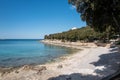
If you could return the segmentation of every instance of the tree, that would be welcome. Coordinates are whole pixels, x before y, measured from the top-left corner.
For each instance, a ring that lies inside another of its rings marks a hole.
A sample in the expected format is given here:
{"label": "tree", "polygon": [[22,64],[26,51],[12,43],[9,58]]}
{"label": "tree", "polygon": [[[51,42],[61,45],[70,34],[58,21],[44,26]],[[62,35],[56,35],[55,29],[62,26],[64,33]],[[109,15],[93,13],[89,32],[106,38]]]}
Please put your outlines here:
{"label": "tree", "polygon": [[108,31],[108,27],[109,28],[109,32],[113,31],[114,33],[119,34],[120,34],[120,0],[68,0],[69,4],[71,4],[75,6],[76,6],[77,12],[81,14],[81,16],[80,14],[82,20],[85,21],[86,21],[87,25],[91,26],[94,30],[101,32]]}
{"label": "tree", "polygon": [[47,35],[45,35],[45,39],[57,40],[55,39],[60,40],[64,42],[65,41],[75,42],[78,41],[86,41],[91,42],[95,40],[101,40],[105,38],[107,36],[103,36],[106,34],[103,33],[95,32],[91,27],[87,26],[88,27],[84,27],[73,30],[65,31],[67,32],[58,33]]}

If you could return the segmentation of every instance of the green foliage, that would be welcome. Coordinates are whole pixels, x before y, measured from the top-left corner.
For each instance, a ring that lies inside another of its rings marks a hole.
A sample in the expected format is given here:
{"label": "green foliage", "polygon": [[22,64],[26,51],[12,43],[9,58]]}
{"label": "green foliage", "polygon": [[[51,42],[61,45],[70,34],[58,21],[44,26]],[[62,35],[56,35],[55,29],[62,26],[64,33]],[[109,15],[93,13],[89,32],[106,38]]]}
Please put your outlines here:
{"label": "green foliage", "polygon": [[119,45],[120,45],[120,41],[116,44]]}
{"label": "green foliage", "polygon": [[107,34],[103,33],[96,32],[91,28],[88,26],[87,27],[83,27],[78,29],[66,31],[66,32],[59,33],[47,35],[46,34],[44,38],[47,39],[53,39],[62,40],[63,42],[68,41],[74,42],[77,41],[82,41],[80,40],[88,42],[89,41],[90,42],[96,40],[100,40],[105,39],[106,35]]}
{"label": "green foliage", "polygon": [[69,4],[71,4],[75,6],[76,6],[76,8],[81,17],[82,20],[87,22],[87,24],[93,28],[95,30],[101,32],[106,32],[106,29],[108,33],[108,30],[107,30],[109,27],[109,32],[114,32],[116,34],[120,34],[120,0],[68,0]]}

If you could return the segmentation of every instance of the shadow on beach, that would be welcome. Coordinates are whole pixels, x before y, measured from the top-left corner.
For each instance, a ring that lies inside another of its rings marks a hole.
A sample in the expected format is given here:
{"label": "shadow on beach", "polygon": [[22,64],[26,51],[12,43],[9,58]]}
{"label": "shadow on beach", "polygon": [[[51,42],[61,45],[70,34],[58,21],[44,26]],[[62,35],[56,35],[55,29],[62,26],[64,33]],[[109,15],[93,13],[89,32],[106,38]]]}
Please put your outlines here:
{"label": "shadow on beach", "polygon": [[47,80],[102,80],[100,79],[105,80],[111,80],[108,78],[112,77],[110,76],[114,74],[112,73],[116,73],[117,70],[120,70],[120,53],[118,52],[118,48],[112,48],[111,47],[110,52],[109,54],[104,54],[99,56],[100,59],[96,62],[89,63],[95,66],[95,67],[102,66],[105,68],[101,69],[101,70],[96,68],[94,71],[97,75],[84,75],[80,73],[75,73],[68,75],[60,75],[56,77],[52,77]]}

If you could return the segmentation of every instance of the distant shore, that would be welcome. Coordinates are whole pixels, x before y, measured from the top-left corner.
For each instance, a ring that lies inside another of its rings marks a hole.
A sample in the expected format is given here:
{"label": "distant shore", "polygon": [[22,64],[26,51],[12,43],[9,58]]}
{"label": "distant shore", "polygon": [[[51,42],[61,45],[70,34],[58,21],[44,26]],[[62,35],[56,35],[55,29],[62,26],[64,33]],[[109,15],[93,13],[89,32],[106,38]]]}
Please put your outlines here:
{"label": "distant shore", "polygon": [[63,42],[60,40],[50,40],[46,39],[48,40],[42,40],[40,41],[46,44],[48,44],[60,46],[71,47],[69,48],[81,49],[84,48],[82,49],[87,48],[96,47],[98,46],[94,43],[93,42],[89,43],[75,42]]}
{"label": "distant shore", "polygon": [[[30,66],[26,65],[20,68],[16,69],[12,69],[9,71],[10,69],[4,69],[3,71],[0,69],[1,70],[0,75],[0,80],[36,80],[100,80],[105,77],[114,73],[118,70],[120,63],[120,54],[118,54],[118,48],[116,47],[114,48],[98,47],[93,43],[89,43],[71,42],[73,43],[69,42],[53,41],[47,40],[43,40],[42,42],[46,43],[44,44],[49,44],[53,45],[69,47],[77,49],[83,49],[81,52],[81,50],[79,51],[75,54],[68,56],[61,57],[62,61],[60,61],[52,63],[47,63],[42,65]],[[116,63],[117,62],[119,63]]]}

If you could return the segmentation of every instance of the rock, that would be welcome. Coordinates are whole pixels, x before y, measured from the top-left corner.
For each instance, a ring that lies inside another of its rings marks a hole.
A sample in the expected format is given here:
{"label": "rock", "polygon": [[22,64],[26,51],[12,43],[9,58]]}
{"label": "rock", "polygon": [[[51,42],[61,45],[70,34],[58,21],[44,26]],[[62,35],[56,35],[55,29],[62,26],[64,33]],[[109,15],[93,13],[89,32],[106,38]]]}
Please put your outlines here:
{"label": "rock", "polygon": [[20,72],[16,70],[15,73],[19,73]]}
{"label": "rock", "polygon": [[58,68],[63,68],[63,66],[61,64],[56,67]]}
{"label": "rock", "polygon": [[111,44],[108,44],[104,47],[108,48],[111,48]]}
{"label": "rock", "polygon": [[46,66],[41,66],[38,71],[38,72],[36,73],[41,75],[43,70],[47,70]]}
{"label": "rock", "polygon": [[25,65],[21,68],[24,70],[28,70],[33,69],[33,67],[28,65]]}
{"label": "rock", "polygon": [[0,68],[1,76],[6,75],[4,74],[8,74],[14,71],[14,68]]}

